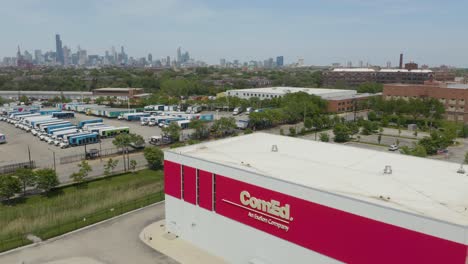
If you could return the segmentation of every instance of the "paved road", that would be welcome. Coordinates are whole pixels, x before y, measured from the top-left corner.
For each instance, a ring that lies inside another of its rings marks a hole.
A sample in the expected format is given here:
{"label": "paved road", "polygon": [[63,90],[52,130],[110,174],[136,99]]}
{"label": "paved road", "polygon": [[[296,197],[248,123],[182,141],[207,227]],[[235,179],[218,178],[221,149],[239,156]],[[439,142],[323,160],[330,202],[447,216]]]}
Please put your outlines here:
{"label": "paved road", "polygon": [[154,222],[164,218],[164,204],[159,204],[148,207],[144,209],[110,221],[95,226],[89,229],[65,236],[56,240],[48,241],[40,245],[4,255],[0,255],[0,263],[5,264],[30,264],[59,263],[73,263],[86,264],[90,263],[103,264],[127,264],[131,263],[138,264],[154,264],[158,263],[171,264],[177,262],[145,245],[138,237],[143,228]]}

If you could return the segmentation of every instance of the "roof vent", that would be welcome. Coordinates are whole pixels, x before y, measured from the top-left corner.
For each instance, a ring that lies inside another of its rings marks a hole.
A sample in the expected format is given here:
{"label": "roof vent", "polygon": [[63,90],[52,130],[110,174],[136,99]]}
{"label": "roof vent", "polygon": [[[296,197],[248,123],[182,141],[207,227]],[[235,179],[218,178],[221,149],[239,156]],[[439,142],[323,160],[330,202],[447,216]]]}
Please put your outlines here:
{"label": "roof vent", "polygon": [[386,165],[383,172],[385,174],[392,174],[392,167],[390,165]]}
{"label": "roof vent", "polygon": [[271,151],[274,152],[278,152],[278,148],[277,145],[272,145]]}
{"label": "roof vent", "polygon": [[462,174],[466,173],[465,172],[465,169],[463,168],[463,164],[461,164],[459,170],[458,168],[457,173]]}

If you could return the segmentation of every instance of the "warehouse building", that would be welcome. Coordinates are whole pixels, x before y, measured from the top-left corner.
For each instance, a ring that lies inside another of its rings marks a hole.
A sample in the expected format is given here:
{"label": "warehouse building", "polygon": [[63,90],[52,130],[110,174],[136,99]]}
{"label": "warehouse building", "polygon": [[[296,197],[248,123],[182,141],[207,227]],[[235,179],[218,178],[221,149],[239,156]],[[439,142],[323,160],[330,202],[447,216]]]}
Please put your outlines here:
{"label": "warehouse building", "polygon": [[290,93],[302,92],[320,97],[328,102],[327,112],[332,113],[339,113],[348,112],[356,110],[364,110],[355,108],[359,105],[359,101],[368,99],[373,96],[381,96],[381,94],[375,94],[363,93],[359,94],[354,90],[333,89],[317,88],[284,87],[269,87],[267,88],[260,88],[244,89],[230,90],[226,91],[227,95],[243,99],[258,98],[261,100],[267,99],[280,98]]}
{"label": "warehouse building", "polygon": [[105,97],[109,96],[112,97],[121,98],[121,99],[138,97],[138,95],[140,95],[144,94],[144,89],[142,88],[97,88],[99,89],[94,89],[92,92],[95,97],[99,97],[100,96]]}
{"label": "warehouse building", "polygon": [[166,227],[168,232],[232,263],[454,263],[465,264],[467,260],[468,228],[468,176],[458,164],[388,153],[261,133],[247,135],[165,151],[164,167],[166,202]]}

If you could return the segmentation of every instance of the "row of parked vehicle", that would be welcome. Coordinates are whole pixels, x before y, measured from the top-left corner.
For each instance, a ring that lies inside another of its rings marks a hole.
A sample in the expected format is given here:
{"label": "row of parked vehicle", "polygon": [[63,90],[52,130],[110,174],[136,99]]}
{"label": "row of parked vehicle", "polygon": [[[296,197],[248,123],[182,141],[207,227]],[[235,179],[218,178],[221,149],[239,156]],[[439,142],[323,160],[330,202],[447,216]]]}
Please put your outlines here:
{"label": "row of parked vehicle", "polygon": [[20,129],[30,132],[33,136],[37,136],[42,141],[44,141],[51,145],[57,146],[61,148],[66,148],[72,146],[77,146],[98,143],[101,138],[112,137],[122,133],[129,133],[129,127],[119,127],[109,126],[103,123],[101,119],[95,119],[82,121],[75,125],[68,121],[58,119],[52,116],[46,115],[40,115],[38,116],[25,116],[1,117],[0,120],[5,121]]}

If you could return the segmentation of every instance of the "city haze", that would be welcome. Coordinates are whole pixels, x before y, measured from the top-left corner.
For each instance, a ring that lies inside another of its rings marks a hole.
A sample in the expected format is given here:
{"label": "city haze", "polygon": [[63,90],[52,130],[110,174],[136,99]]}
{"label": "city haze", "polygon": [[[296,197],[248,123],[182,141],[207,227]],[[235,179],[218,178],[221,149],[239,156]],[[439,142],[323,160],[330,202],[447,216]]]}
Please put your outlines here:
{"label": "city haze", "polygon": [[269,1],[246,1],[224,2],[207,0],[194,2],[181,0],[167,1],[132,0],[95,1],[87,0],[76,2],[50,0],[44,1],[29,0],[2,3],[2,9],[7,11],[0,18],[0,23],[7,26],[2,28],[2,41],[0,45],[0,57],[15,56],[17,47],[30,52],[40,48],[43,52],[55,50],[55,34],[60,34],[63,44],[75,51],[79,45],[90,54],[103,54],[113,46],[118,50],[123,45],[127,53],[135,57],[146,57],[150,52],[155,60],[168,56],[175,57],[177,48],[181,45],[193,57],[211,64],[218,64],[220,59],[248,61],[283,55],[287,64],[295,62],[301,57],[307,65],[329,65],[334,62],[344,64],[348,61],[369,63],[384,66],[388,60],[397,65],[399,52],[407,53],[406,60],[434,66],[445,64],[461,67],[468,67],[468,57],[464,45],[468,40],[464,27],[468,21],[462,10],[466,10],[468,3],[460,1],[423,1],[387,0],[379,1],[355,0],[309,1],[296,0],[277,3]]}

